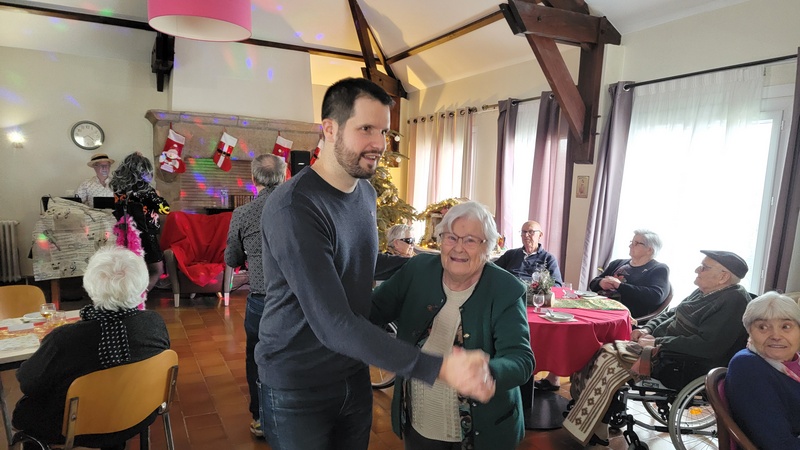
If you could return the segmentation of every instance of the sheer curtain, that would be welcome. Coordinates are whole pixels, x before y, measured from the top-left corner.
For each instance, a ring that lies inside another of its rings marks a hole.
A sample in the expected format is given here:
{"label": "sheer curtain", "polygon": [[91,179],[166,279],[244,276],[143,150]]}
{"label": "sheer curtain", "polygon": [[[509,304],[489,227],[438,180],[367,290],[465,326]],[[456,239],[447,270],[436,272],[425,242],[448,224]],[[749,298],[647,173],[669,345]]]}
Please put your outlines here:
{"label": "sheer curtain", "polygon": [[[756,246],[768,158],[768,143],[760,143],[759,125],[763,66],[757,66],[636,87],[619,207],[612,259],[626,257],[633,229],[650,228],[661,236],[665,246],[657,259],[668,265],[676,299],[683,299],[693,290],[694,270],[702,259],[701,249],[730,250],[740,255],[753,267],[757,251]],[[741,283],[749,289],[752,272]]]}
{"label": "sheer curtain", "polygon": [[[506,170],[504,175],[510,183],[510,190],[507,194],[506,199],[511,207],[507,209],[506,216],[510,222],[506,228],[512,230],[510,234],[505,234],[506,240],[506,248],[516,248],[522,245],[519,233],[522,224],[530,218],[528,206],[530,202],[532,193],[531,184],[533,169],[536,140],[537,122],[539,106],[539,100],[524,102],[519,102],[517,106],[516,123],[514,137],[514,144],[509,151],[509,157],[513,164]],[[546,226],[546,222],[541,225]]]}

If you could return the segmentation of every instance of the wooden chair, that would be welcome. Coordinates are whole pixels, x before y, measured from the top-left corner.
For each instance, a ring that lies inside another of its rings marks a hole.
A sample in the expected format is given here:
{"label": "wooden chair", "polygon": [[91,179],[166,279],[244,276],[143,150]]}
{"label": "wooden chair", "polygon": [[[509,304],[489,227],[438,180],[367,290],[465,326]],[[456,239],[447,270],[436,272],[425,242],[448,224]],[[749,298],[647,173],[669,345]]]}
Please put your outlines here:
{"label": "wooden chair", "polygon": [[705,382],[706,392],[708,400],[715,412],[717,423],[717,428],[719,447],[720,450],[734,450],[738,449],[749,450],[758,450],[758,449],[735,422],[731,415],[727,399],[725,395],[725,378],[727,371],[727,367],[720,367],[712,369],[707,375]]}
{"label": "wooden chair", "polygon": [[0,319],[21,317],[28,313],[39,312],[41,304],[46,303],[44,292],[39,287],[31,285],[10,285],[0,287]]}
{"label": "wooden chair", "polygon": [[636,317],[637,324],[641,325],[651,319],[655,317],[662,312],[667,309],[673,298],[673,289],[670,283],[670,289],[667,297],[656,310],[648,314],[644,315],[640,317]]}
{"label": "wooden chair", "polygon": [[[161,353],[145,360],[94,372],[78,378],[71,383],[66,399],[63,429],[62,433],[67,438],[63,450],[71,450],[75,445],[76,437],[89,434],[102,435],[130,429],[140,424],[155,411],[163,417],[167,448],[174,450],[169,409],[175,393],[178,368],[178,356],[174,350],[166,350]],[[13,438],[13,444],[20,442],[34,442],[43,449],[48,449],[47,444],[22,432],[16,432]],[[149,449],[149,424],[139,432],[141,450]]]}

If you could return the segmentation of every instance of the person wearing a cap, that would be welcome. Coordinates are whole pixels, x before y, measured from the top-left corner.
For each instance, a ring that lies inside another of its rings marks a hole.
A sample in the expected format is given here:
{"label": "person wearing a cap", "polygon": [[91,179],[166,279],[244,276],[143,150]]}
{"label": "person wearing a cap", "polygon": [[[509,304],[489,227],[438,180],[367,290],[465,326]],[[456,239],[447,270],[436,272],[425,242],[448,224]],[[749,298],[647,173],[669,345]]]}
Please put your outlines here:
{"label": "person wearing a cap", "polygon": [[115,161],[103,153],[98,153],[93,155],[87,163],[88,166],[93,168],[96,175],[82,182],[75,192],[75,195],[79,197],[85,205],[93,206],[93,197],[113,197],[114,193],[110,186],[110,167]]}
{"label": "person wearing a cap", "polygon": [[[631,333],[631,340],[653,354],[651,372],[644,374],[658,380],[671,389],[679,390],[692,380],[704,375],[712,368],[727,365],[733,355],[746,346],[747,332],[739,325],[751,297],[747,290],[738,284],[748,271],[747,262],[731,251],[701,250],[705,257],[695,271],[696,275],[694,282],[698,288],[677,306],[656,316]],[[630,372],[642,374],[641,367],[623,359],[603,357],[602,352],[617,356],[604,347],[593,358],[584,370],[573,376],[571,393],[576,402],[564,423],[564,427],[573,437],[582,442],[607,444],[608,421],[613,414],[625,407],[614,398],[619,387],[633,377]],[[599,373],[607,380],[596,390],[594,376]],[[592,433],[586,435],[586,425],[592,423]]]}

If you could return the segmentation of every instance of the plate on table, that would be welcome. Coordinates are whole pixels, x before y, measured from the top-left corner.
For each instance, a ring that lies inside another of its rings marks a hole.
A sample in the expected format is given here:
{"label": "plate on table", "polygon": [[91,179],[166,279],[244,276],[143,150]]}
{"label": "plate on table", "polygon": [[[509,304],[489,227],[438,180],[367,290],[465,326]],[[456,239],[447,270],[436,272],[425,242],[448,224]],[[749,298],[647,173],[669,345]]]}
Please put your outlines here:
{"label": "plate on table", "polygon": [[564,322],[574,320],[574,315],[568,313],[562,312],[553,311],[549,311],[544,314],[540,314],[540,316],[548,320],[556,322]]}
{"label": "plate on table", "polygon": [[31,313],[25,314],[22,318],[23,322],[28,322],[45,321],[46,319],[38,312],[33,312],[35,313]]}
{"label": "plate on table", "polygon": [[594,292],[590,291],[575,291],[575,293],[579,296],[583,298],[595,297],[599,295],[598,294]]}

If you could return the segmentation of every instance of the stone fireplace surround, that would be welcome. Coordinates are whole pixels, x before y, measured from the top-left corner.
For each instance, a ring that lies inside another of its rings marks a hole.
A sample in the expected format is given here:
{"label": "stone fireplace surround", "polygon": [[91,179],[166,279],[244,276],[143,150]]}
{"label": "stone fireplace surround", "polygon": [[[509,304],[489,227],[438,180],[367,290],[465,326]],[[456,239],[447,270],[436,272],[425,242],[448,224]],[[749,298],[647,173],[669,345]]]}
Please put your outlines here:
{"label": "stone fireplace surround", "polygon": [[[176,132],[184,136],[186,141],[181,157],[188,165],[191,158],[200,158],[211,159],[223,131],[239,139],[232,154],[232,160],[249,161],[260,154],[271,153],[278,135],[293,141],[292,150],[314,151],[321,136],[321,125],[296,121],[215,114],[156,110],[148,110],[145,116],[153,125],[153,154],[156,176],[156,188],[169,203],[172,210],[195,209],[180,198],[180,177],[189,175],[189,171],[182,174],[172,174],[158,168],[158,159],[162,152],[170,126]],[[230,184],[234,186],[236,181],[231,174]],[[220,170],[220,176],[228,175]]]}

